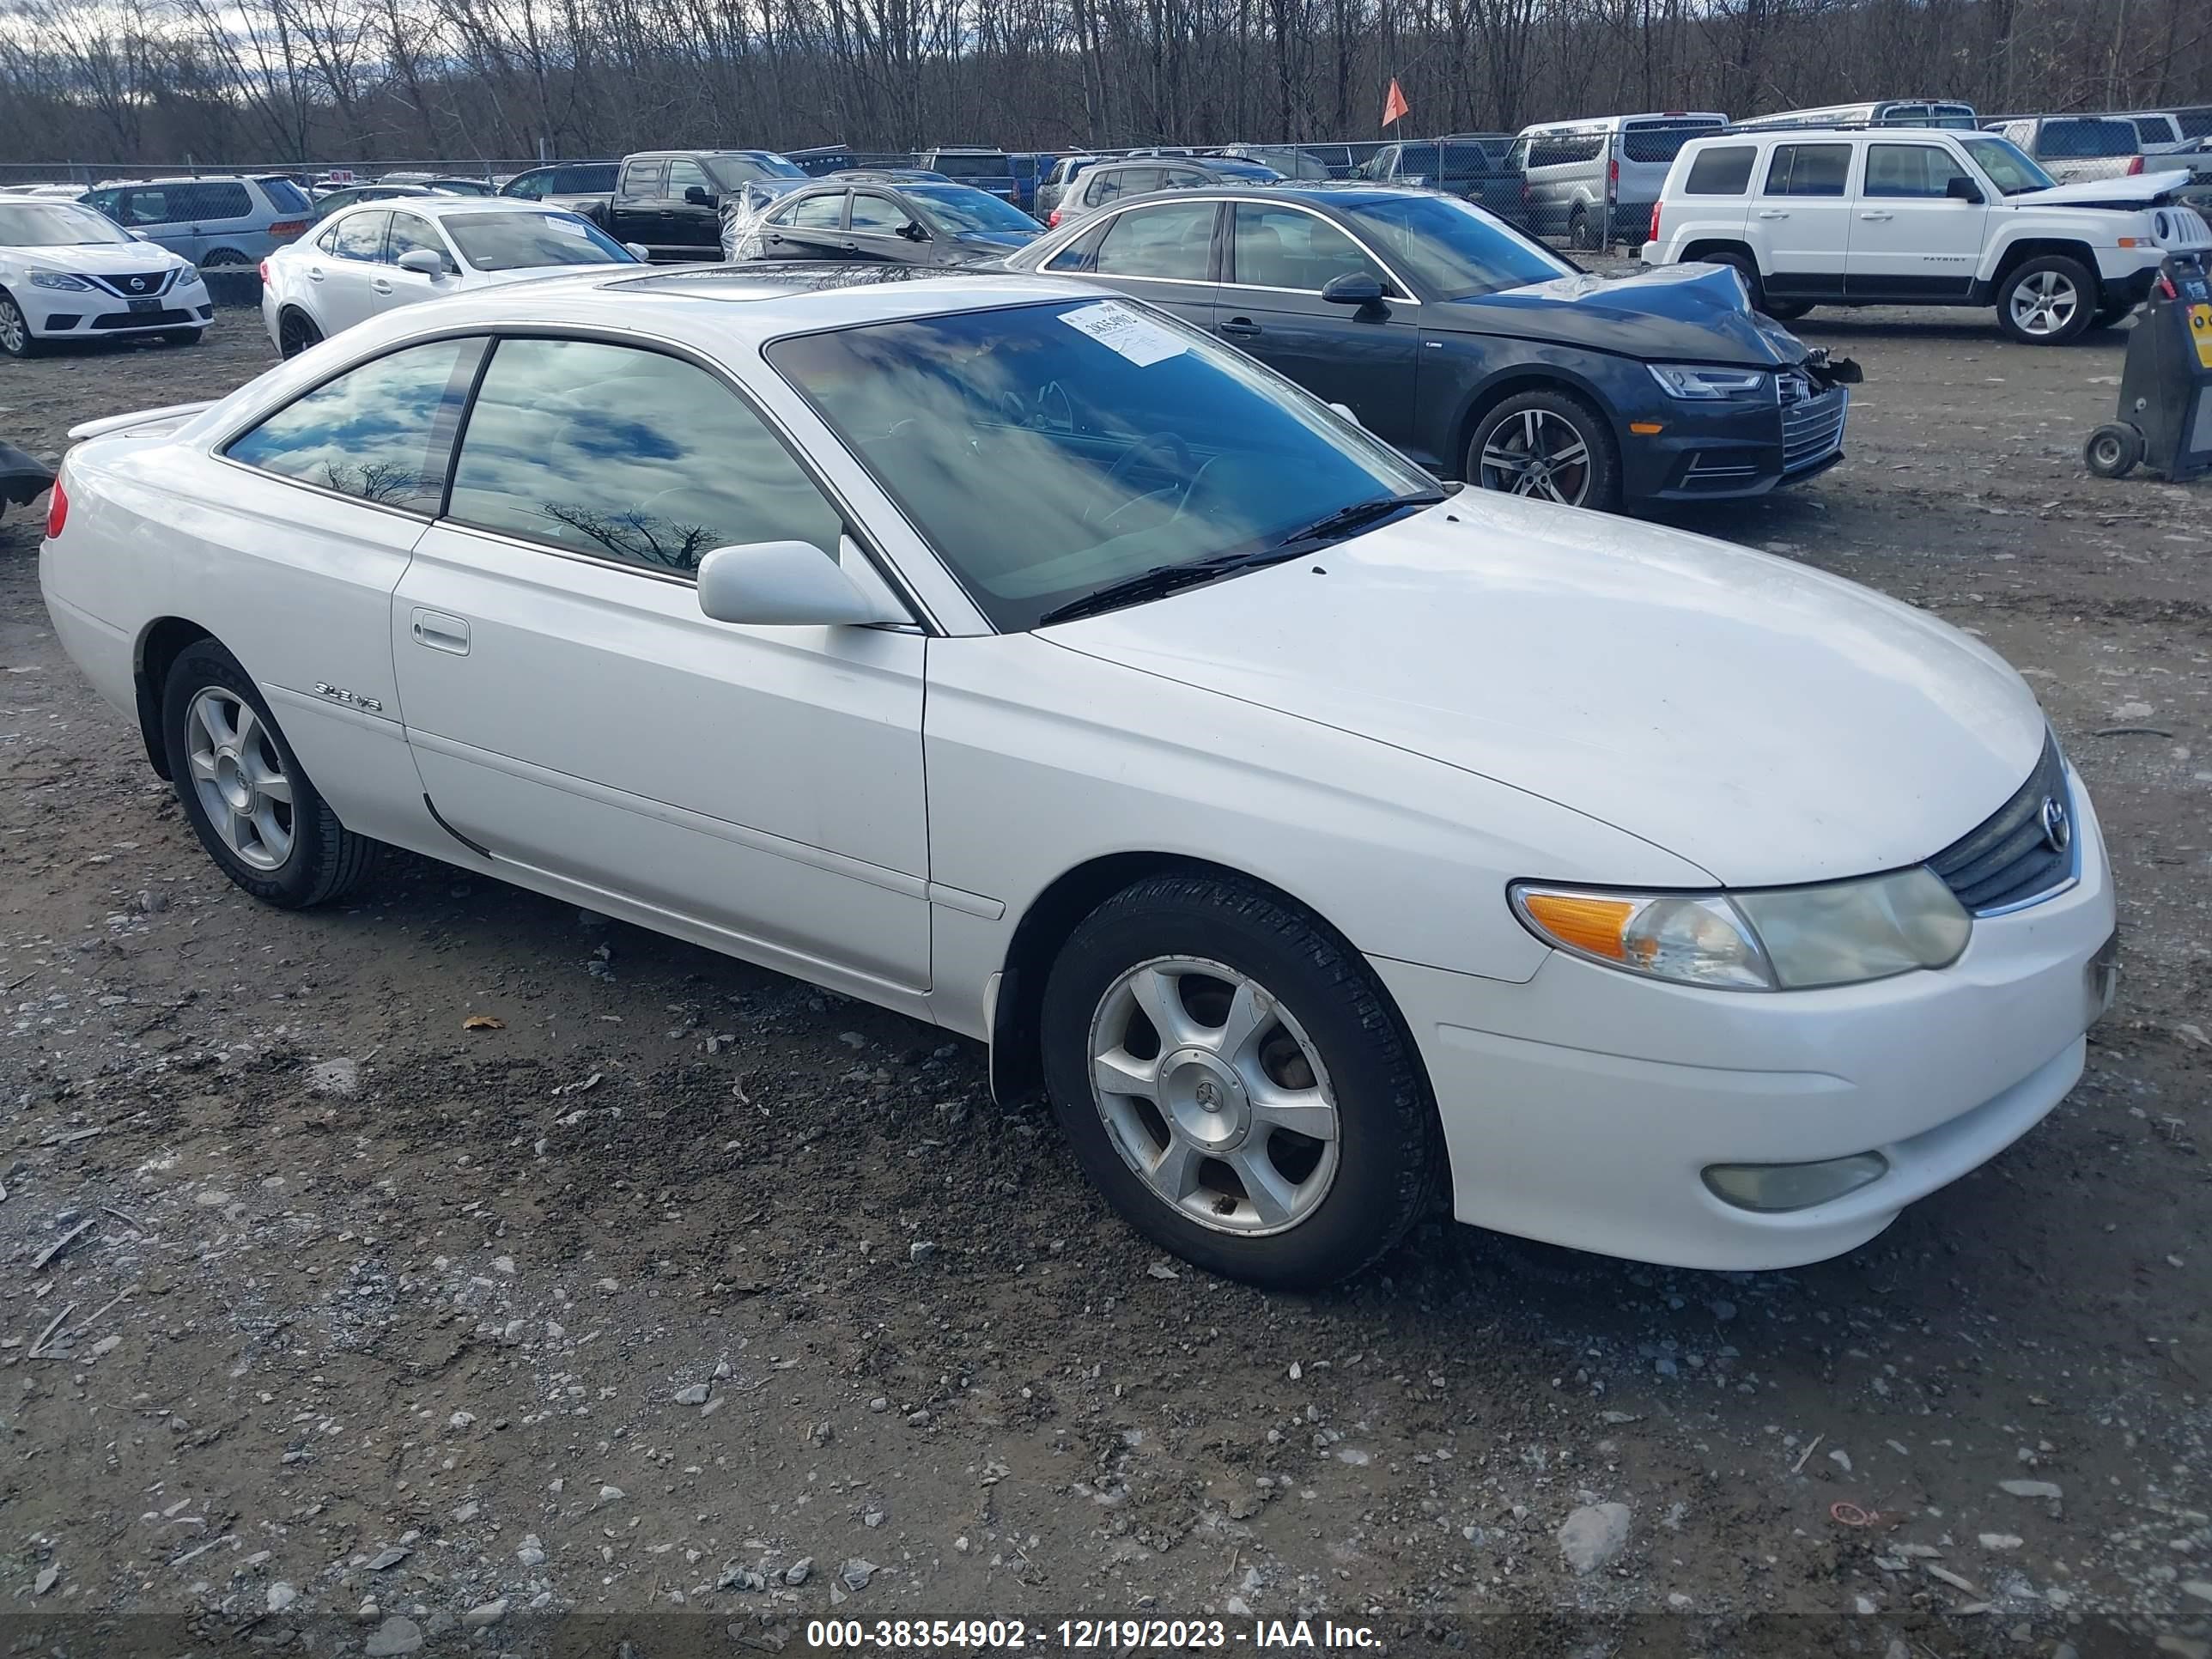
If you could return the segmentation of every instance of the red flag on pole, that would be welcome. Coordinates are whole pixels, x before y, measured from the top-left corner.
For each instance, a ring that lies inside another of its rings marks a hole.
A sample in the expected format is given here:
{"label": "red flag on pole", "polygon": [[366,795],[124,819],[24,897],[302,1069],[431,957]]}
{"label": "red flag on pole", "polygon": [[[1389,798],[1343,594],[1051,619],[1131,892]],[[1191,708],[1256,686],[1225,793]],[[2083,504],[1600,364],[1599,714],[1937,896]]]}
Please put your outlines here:
{"label": "red flag on pole", "polygon": [[1396,79],[1393,77],[1390,82],[1383,109],[1382,125],[1387,128],[1410,112],[1410,106]]}

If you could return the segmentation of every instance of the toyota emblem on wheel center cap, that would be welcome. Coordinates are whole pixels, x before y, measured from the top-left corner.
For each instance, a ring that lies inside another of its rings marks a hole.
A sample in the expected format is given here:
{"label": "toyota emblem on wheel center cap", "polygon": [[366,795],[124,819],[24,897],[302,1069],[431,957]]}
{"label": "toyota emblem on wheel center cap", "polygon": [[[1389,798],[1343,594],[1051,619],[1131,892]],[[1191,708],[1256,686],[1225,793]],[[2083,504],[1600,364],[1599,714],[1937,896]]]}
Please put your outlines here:
{"label": "toyota emblem on wheel center cap", "polygon": [[2063,802],[2055,797],[2047,797],[2042,805],[2039,818],[2045,841],[2053,852],[2064,853],[2070,845],[2072,832],[2069,816]]}

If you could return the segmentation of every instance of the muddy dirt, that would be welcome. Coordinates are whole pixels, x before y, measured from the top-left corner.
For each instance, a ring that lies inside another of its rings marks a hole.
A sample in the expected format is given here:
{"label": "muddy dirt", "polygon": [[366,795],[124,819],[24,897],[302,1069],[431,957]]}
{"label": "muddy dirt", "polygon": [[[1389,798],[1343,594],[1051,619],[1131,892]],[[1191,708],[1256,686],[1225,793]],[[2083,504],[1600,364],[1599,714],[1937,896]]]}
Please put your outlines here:
{"label": "muddy dirt", "polygon": [[[1846,464],[1806,489],[1683,520],[1874,584],[1978,633],[2028,673],[2098,800],[2120,872],[2125,980],[2079,1091],[2021,1144],[1844,1259],[1790,1273],[1715,1275],[1648,1268],[1431,1224],[1363,1281],[1326,1297],[1264,1296],[1161,1261],[1079,1182],[1048,1115],[991,1105],[980,1050],[924,1026],[422,860],[398,860],[353,908],[298,917],[255,906],[216,874],[137,744],[56,649],[38,599],[34,514],[0,523],[0,1586],[11,1644],[76,1653],[301,1645],[315,1652],[798,1650],[816,1620],[1026,1620],[1030,1647],[1073,1644],[1085,1618],[1219,1619],[1228,1650],[1261,1650],[1273,1620],[1367,1629],[1389,1651],[2101,1655],[2212,1653],[2211,1249],[2212,489],[2087,477],[2079,444],[2112,407],[2124,335],[2052,351],[2001,343],[1983,313],[1811,316],[1800,331],[1864,363]],[[251,313],[226,313],[205,344],[0,363],[0,436],[52,452],[70,421],[225,391],[270,360]]]}

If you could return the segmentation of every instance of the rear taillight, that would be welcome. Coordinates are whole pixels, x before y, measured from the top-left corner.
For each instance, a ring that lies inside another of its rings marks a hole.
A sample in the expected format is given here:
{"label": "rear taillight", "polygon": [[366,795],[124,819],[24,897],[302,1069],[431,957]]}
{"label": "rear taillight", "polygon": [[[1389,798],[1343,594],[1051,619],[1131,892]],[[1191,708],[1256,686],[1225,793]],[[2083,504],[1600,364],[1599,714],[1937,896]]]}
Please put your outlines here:
{"label": "rear taillight", "polygon": [[2145,157],[2140,154],[2131,158],[2126,171],[2128,176],[2139,175],[2143,173],[2145,167]]}
{"label": "rear taillight", "polygon": [[1052,211],[1048,221],[1048,228],[1055,228],[1060,224],[1062,218],[1062,211],[1057,205]]}
{"label": "rear taillight", "polygon": [[1620,175],[1619,160],[1617,156],[1609,161],[1607,173],[1607,198],[1609,201],[1617,200]]}
{"label": "rear taillight", "polygon": [[269,234],[273,237],[283,239],[298,236],[308,228],[308,222],[302,221],[273,222],[269,227]]}
{"label": "rear taillight", "polygon": [[50,501],[45,533],[47,539],[58,538],[64,527],[69,507],[64,474],[58,473],[50,489]]}
{"label": "rear taillight", "polygon": [[269,262],[265,258],[258,263],[258,270],[260,282],[265,287],[269,282]]}
{"label": "rear taillight", "polygon": [[1661,239],[1662,204],[1655,202],[1650,215],[1647,240],[1656,243]]}

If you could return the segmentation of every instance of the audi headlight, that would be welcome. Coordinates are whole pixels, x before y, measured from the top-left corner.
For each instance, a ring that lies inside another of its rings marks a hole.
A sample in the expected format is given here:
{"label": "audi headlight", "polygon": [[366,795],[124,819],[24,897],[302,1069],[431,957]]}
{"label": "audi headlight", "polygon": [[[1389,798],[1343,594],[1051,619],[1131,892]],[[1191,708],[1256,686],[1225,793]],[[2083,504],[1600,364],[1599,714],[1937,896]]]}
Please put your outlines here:
{"label": "audi headlight", "polygon": [[1685,400],[1747,400],[1761,395],[1772,383],[1765,370],[1656,363],[1645,365],[1653,377],[1670,396]]}
{"label": "audi headlight", "polygon": [[1964,951],[1972,921],[1944,882],[1923,866],[1880,876],[1812,886],[1711,894],[1638,894],[1516,883],[1510,890],[1514,908],[1524,925],[1546,943],[1610,967],[1680,983],[1740,990],[1788,990],[1863,982],[1913,970],[1946,967]]}
{"label": "audi headlight", "polygon": [[43,289],[75,291],[82,291],[88,289],[91,285],[79,276],[67,273],[37,270],[28,272],[28,281],[32,286]]}

